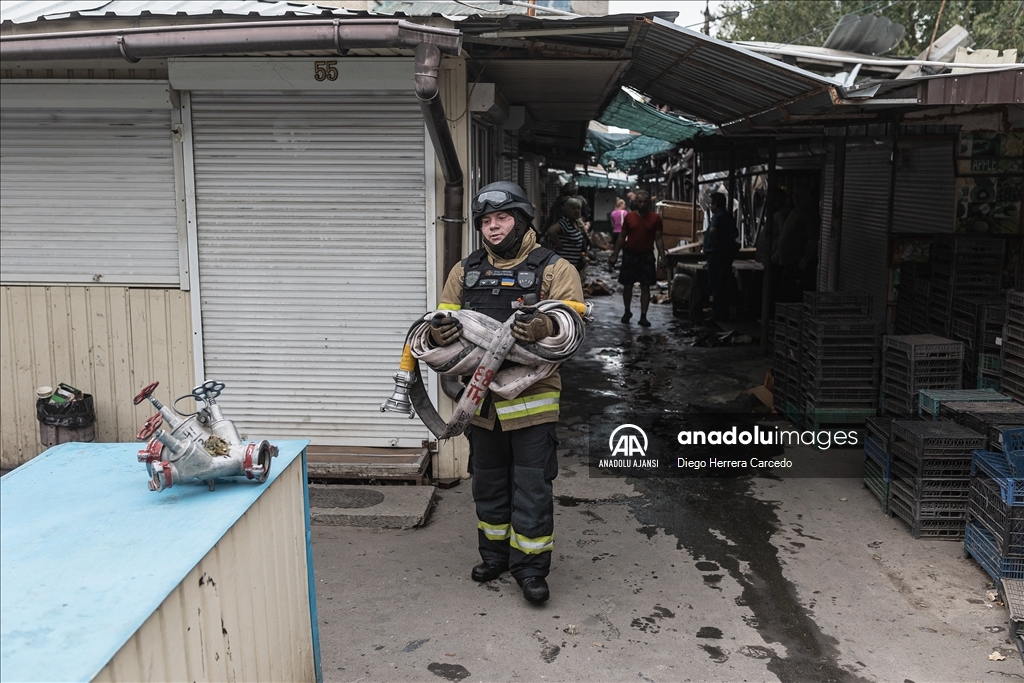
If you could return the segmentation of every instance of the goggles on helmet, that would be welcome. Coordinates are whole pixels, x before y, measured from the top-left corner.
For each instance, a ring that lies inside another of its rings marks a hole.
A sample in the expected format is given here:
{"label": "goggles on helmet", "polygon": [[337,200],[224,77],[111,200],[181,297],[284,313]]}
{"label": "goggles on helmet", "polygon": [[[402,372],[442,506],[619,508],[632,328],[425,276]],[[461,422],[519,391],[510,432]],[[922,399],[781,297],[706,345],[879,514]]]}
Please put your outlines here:
{"label": "goggles on helmet", "polygon": [[511,193],[501,190],[490,190],[479,194],[474,198],[471,208],[474,213],[481,213],[487,205],[491,206],[493,211],[499,209],[504,205],[516,199]]}

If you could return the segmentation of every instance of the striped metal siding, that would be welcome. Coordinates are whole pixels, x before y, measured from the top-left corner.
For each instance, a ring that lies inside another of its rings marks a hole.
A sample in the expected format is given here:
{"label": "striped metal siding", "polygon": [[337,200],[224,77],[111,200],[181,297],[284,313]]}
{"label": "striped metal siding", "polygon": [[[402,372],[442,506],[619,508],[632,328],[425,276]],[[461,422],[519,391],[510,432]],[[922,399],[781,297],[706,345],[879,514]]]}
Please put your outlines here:
{"label": "striped metal siding", "polygon": [[955,157],[954,140],[943,141],[918,141],[900,142],[896,163],[896,178],[892,233],[952,233],[954,228],[955,206]]}
{"label": "striped metal siding", "polygon": [[838,281],[838,290],[864,292],[872,295],[874,316],[881,322],[885,313],[887,300],[888,198],[890,191],[891,167],[890,162],[891,146],[887,140],[879,144],[869,141],[863,144],[847,144]]}
{"label": "striped metal siding", "polygon": [[0,466],[14,468],[42,452],[35,410],[35,387],[65,382],[93,395],[97,415],[96,442],[132,442],[141,424],[153,413],[150,405],[133,406],[132,400],[140,387],[153,381],[160,381],[159,395],[176,397],[188,393],[195,384],[193,372],[192,333],[189,293],[176,289],[102,287],[8,286],[0,290]]}
{"label": "striped metal siding", "polygon": [[295,459],[171,593],[92,681],[99,683],[150,681],[315,681],[304,511],[302,458]]}
{"label": "striped metal siding", "polygon": [[420,422],[380,413],[379,404],[389,396],[408,326],[427,309],[427,234],[424,124],[412,91],[405,93],[192,93],[192,115],[205,373],[230,385],[221,402],[243,429],[267,438],[310,438],[316,445],[417,446],[429,434]]}
{"label": "striped metal siding", "polygon": [[56,110],[10,109],[0,111],[0,207],[3,248],[0,252],[0,276],[5,284],[28,283],[85,283],[178,286],[180,282],[178,235],[170,110]]}
{"label": "striped metal siding", "polygon": [[835,151],[833,142],[829,147],[825,160],[823,171],[822,192],[822,207],[820,227],[818,287],[818,291],[828,291],[829,286],[831,259],[833,247],[833,215],[835,172]]}

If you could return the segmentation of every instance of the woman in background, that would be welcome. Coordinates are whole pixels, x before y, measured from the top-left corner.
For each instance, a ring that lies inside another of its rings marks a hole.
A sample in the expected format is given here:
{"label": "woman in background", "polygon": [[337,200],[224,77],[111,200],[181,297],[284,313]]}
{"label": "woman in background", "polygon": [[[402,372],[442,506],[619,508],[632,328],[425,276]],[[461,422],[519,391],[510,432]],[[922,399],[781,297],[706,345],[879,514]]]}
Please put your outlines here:
{"label": "woman in background", "polygon": [[623,221],[627,213],[625,200],[619,197],[616,201],[615,208],[610,215],[614,238],[617,238],[622,229]]}

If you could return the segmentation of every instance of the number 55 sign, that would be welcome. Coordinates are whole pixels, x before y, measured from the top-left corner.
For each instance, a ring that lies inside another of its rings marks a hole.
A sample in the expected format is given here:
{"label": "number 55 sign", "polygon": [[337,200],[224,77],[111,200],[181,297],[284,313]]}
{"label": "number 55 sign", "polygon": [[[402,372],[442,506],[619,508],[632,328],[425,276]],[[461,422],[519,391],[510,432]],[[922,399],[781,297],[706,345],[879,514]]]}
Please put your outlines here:
{"label": "number 55 sign", "polygon": [[339,74],[336,68],[337,61],[316,61],[314,64],[314,77],[316,81],[321,82],[325,80],[332,81],[337,80]]}

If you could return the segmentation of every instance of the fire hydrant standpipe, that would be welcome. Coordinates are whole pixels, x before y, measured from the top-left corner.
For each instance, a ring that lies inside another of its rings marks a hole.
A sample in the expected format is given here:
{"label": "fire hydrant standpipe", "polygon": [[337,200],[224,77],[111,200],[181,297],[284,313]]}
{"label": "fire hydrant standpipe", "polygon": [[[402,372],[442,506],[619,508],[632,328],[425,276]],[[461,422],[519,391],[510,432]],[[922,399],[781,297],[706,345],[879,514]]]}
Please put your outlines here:
{"label": "fire hydrant standpipe", "polygon": [[[175,484],[192,483],[205,483],[213,490],[216,478],[242,476],[260,483],[265,482],[270,471],[272,457],[277,456],[277,448],[265,440],[244,442],[234,423],[225,418],[216,400],[225,387],[224,383],[210,380],[194,388],[190,395],[205,406],[193,414],[183,417],[151,396],[159,382],[146,385],[132,401],[137,405],[148,399],[158,412],[145,423],[137,436],[141,440],[148,440],[147,446],[139,452],[139,462],[145,462],[150,476],[149,487],[151,491],[161,491]],[[161,429],[165,424],[170,430]]]}

